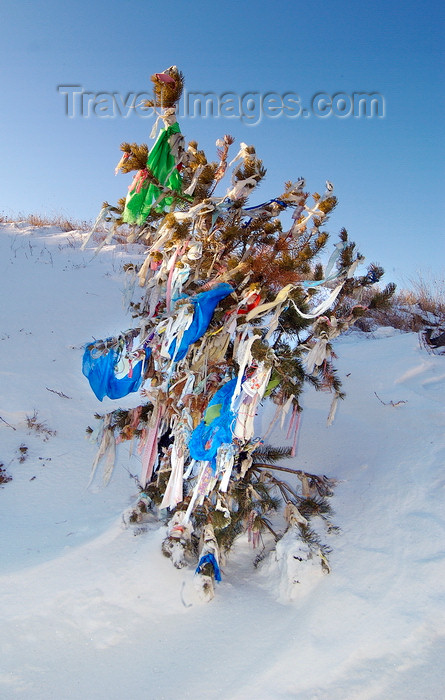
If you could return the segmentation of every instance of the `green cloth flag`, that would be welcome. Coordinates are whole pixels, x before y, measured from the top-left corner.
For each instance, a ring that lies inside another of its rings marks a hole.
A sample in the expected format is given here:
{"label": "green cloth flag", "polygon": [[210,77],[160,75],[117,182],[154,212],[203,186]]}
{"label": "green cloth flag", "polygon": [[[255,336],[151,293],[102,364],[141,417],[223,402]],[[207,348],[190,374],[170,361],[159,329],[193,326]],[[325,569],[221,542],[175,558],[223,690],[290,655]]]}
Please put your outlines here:
{"label": "green cloth flag", "polygon": [[204,416],[204,421],[206,426],[209,426],[214,420],[220,416],[222,407],[222,403],[217,403],[219,404],[214,404],[209,406],[206,410]]}
{"label": "green cloth flag", "polygon": [[[170,148],[169,137],[176,133],[180,133],[180,125],[176,122],[170,126],[161,130],[155,143],[148,156],[147,163],[147,168],[164,186],[179,192],[181,188],[181,178],[175,164],[175,160]],[[153,204],[162,193],[161,189],[148,180],[142,169],[134,178],[130,191],[127,196],[123,217],[123,222],[142,225],[149,214]],[[161,211],[172,203],[173,197],[169,196],[162,199],[156,207],[156,211]]]}

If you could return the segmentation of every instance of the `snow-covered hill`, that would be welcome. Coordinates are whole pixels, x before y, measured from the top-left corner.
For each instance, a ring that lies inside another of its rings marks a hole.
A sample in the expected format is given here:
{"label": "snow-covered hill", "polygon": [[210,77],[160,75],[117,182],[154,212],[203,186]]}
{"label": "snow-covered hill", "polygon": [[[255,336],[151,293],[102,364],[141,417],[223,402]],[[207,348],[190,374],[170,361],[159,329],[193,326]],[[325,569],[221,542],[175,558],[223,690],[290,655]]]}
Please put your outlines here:
{"label": "snow-covered hill", "polygon": [[[121,299],[131,292],[121,264],[133,259],[138,250],[109,246],[93,258],[93,250],[79,251],[84,234],[48,228],[33,229],[25,224],[1,224],[0,233],[1,322],[0,327],[0,459],[3,474],[13,477],[0,488],[1,558],[0,581],[0,697],[36,700],[152,700],[184,698],[215,698],[273,700],[436,700],[443,696],[445,643],[445,434],[445,357],[428,355],[419,345],[417,336],[382,328],[371,336],[353,332],[335,342],[339,369],[347,395],[332,426],[326,427],[330,396],[309,391],[306,395],[295,467],[339,479],[332,502],[340,534],[329,536],[332,572],[310,587],[301,584],[288,598],[273,561],[253,570],[247,542],[242,540],[225,566],[215,599],[206,605],[195,596],[192,570],[176,570],[160,551],[164,527],[150,521],[143,532],[122,526],[122,514],[136,499],[138,458],[123,444],[111,482],[105,489],[98,478],[87,488],[96,446],[85,440],[85,428],[94,421],[93,413],[111,410],[115,401],[97,402],[80,370],[83,343],[127,329],[131,323]],[[118,404],[128,407],[139,402],[134,394]]]}

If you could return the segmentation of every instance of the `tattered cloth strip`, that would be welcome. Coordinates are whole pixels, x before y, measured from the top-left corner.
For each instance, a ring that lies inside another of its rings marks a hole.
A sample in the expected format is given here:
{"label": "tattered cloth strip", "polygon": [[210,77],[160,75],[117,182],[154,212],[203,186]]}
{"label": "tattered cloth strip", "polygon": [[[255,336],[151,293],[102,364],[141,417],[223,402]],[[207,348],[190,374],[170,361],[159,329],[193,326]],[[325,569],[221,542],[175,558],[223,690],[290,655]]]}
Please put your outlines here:
{"label": "tattered cloth strip", "polygon": [[233,393],[231,404],[232,411],[234,408],[235,402],[241,391],[241,385],[244,378],[244,373],[246,368],[252,361],[251,349],[253,344],[258,337],[250,333],[249,328],[242,333],[242,334],[235,346],[234,353],[234,357],[239,367],[235,389]]}
{"label": "tattered cloth strip", "polygon": [[276,297],[274,301],[266,303],[261,304],[252,309],[246,316],[246,322],[249,323],[250,321],[258,316],[263,315],[278,306],[283,304],[287,299],[290,293],[296,286],[292,284],[288,284],[280,290]]}
{"label": "tattered cloth strip", "polygon": [[338,405],[339,398],[340,398],[338,393],[336,393],[332,401],[329,413],[327,420],[327,425],[329,426],[333,423],[337,409]]}
{"label": "tattered cloth strip", "polygon": [[234,431],[234,435],[244,442],[250,441],[254,434],[254,421],[259,404],[263,397],[269,381],[270,376],[273,366],[267,367],[261,361],[258,366],[251,376],[245,379],[241,386],[241,393],[234,403],[233,407],[237,416]]}
{"label": "tattered cloth strip", "polygon": [[160,355],[170,361],[170,375],[173,370],[176,358],[174,353],[172,358],[170,348],[174,342],[176,347],[180,348],[182,341],[183,335],[190,326],[193,320],[193,316],[194,310],[192,304],[182,304],[179,308],[177,312],[169,318],[161,320],[157,326],[157,333],[163,337],[160,349]]}
{"label": "tattered cloth strip", "polygon": [[294,307],[298,314],[302,317],[306,319],[314,319],[327,311],[332,305],[341,291],[344,284],[344,281],[336,287],[328,297],[319,304],[316,308],[312,309],[311,313],[307,314],[301,311],[297,306],[293,300],[291,300]]}
{"label": "tattered cloth strip", "polygon": [[[207,494],[212,483],[214,481],[212,468],[209,463],[210,462],[198,462],[201,466],[197,482],[193,490],[191,498],[184,516],[184,524],[188,524],[192,512],[198,499],[203,499]],[[197,463],[193,460],[195,464]]]}
{"label": "tattered cloth strip", "polygon": [[287,522],[291,525],[300,525],[306,526],[308,523],[307,519],[301,514],[296,505],[289,501],[286,504],[284,512],[284,516]]}
{"label": "tattered cloth strip", "polygon": [[190,184],[186,190],[184,190],[184,195],[193,195],[195,189],[198,182],[198,180],[204,168],[204,165],[199,165],[196,169],[193,176]]}
{"label": "tattered cloth strip", "polygon": [[103,481],[104,485],[107,485],[111,477],[114,468],[116,456],[116,444],[113,430],[111,427],[112,412],[105,415],[102,421],[102,426],[100,436],[99,435],[100,443],[99,448],[93,463],[91,474],[88,486],[90,486],[93,480],[99,463],[104,459],[105,463],[103,475]]}
{"label": "tattered cloth strip", "polygon": [[286,439],[290,439],[293,432],[293,438],[290,457],[294,457],[296,453],[296,448],[301,418],[301,411],[299,408],[298,404],[295,404],[293,410],[289,424]]}
{"label": "tattered cloth strip", "polygon": [[165,405],[162,401],[158,401],[157,405],[154,409],[153,423],[147,434],[146,440],[142,449],[141,460],[142,464],[141,473],[141,484],[144,488],[150,480],[158,457],[158,442],[160,425],[166,409]]}
{"label": "tattered cloth strip", "polygon": [[[307,280],[302,281],[297,285],[290,284],[283,287],[272,302],[261,304],[249,312],[246,317],[246,321],[249,322],[258,316],[263,316],[272,309],[276,309],[273,319],[268,325],[269,329],[266,338],[268,338],[277,326],[280,313],[292,290],[300,286],[307,288],[316,287],[325,282],[340,278],[345,274],[341,271],[337,271],[336,273],[330,274],[323,280],[319,280],[315,281]],[[352,276],[356,268],[362,259],[360,257],[352,263],[341,283],[315,308],[309,314],[303,313],[291,299],[292,303],[295,309],[300,316],[307,319],[314,319],[327,311],[334,302],[339,294],[344,284],[344,281]],[[329,273],[345,245],[344,243],[338,243],[328,263],[327,272]]]}
{"label": "tattered cloth strip", "polygon": [[[181,246],[176,248],[167,266],[168,272],[167,284],[166,291],[166,307],[167,313],[171,313],[172,309],[173,278],[174,278],[176,272],[176,279],[178,276],[179,271],[176,265],[177,259],[180,259],[185,252],[189,241],[187,241]],[[186,272],[184,271],[184,277]]]}
{"label": "tattered cloth strip", "polygon": [[228,487],[234,464],[235,456],[237,452],[234,443],[226,444],[228,443],[219,446],[217,453],[217,473],[222,475],[219,490],[222,492],[227,492]]}
{"label": "tattered cloth strip", "polygon": [[223,361],[227,351],[231,339],[230,335],[223,326],[218,332],[211,334],[208,333],[206,337],[206,343],[201,345],[195,354],[191,363],[191,367],[193,371],[199,371],[206,363],[217,364]]}
{"label": "tattered cloth strip", "polygon": [[320,323],[327,323],[328,327],[328,330],[322,330],[319,336],[316,336],[316,341],[314,345],[308,353],[305,359],[305,363],[307,371],[310,374],[314,372],[315,368],[319,368],[323,364],[325,360],[330,359],[331,353],[329,347],[330,342],[339,336],[341,331],[338,326],[337,317],[330,318],[322,317],[317,320],[313,327],[314,332],[316,335]]}
{"label": "tattered cloth strip", "polygon": [[[245,228],[250,225],[254,217],[269,213],[267,208],[274,204],[278,204],[280,208],[284,209],[287,208],[288,204],[282,200],[275,198],[273,198],[259,205],[248,207],[243,207],[242,213],[250,217],[247,221],[242,224],[242,228]],[[269,214],[272,216],[272,212]]]}
{"label": "tattered cloth strip", "polygon": [[318,369],[329,356],[330,358],[330,351],[328,348],[329,338],[325,337],[320,337],[316,342],[307,355],[305,359],[305,363],[308,374],[312,374],[316,368]]}
{"label": "tattered cloth strip", "polygon": [[[291,291],[298,286],[290,284],[282,288],[276,297],[274,301],[260,305],[250,311],[245,318],[248,323],[257,316],[265,314],[275,308],[274,318],[268,325],[269,329],[266,338],[268,338],[276,328],[278,323],[279,317]],[[329,296],[324,300],[309,314],[302,312],[291,299],[292,304],[299,315],[307,319],[314,319],[329,309],[342,289],[344,282],[340,283]]]}
{"label": "tattered cloth strip", "polygon": [[255,152],[249,152],[249,147],[246,143],[242,142],[240,144],[240,149],[235,157],[229,162],[228,166],[230,167],[241,160],[245,161],[250,159],[255,156]]}
{"label": "tattered cloth strip", "polygon": [[115,168],[115,176],[117,176],[122,167],[131,155],[131,152],[127,152],[125,151],[122,156]]}
{"label": "tattered cloth strip", "polygon": [[[180,125],[176,122],[166,128],[161,130],[155,143],[149,154],[147,162],[147,168],[162,185],[171,190],[179,192],[181,188],[181,178],[177,169],[175,158],[171,151],[170,137],[180,132]],[[128,193],[122,218],[125,223],[142,225],[149,214],[153,204],[162,197],[163,191],[153,183],[147,183],[146,177],[139,187],[141,176],[139,171],[133,180]],[[157,205],[156,210],[161,211],[172,203],[173,197],[167,196],[162,198],[162,202]]]}
{"label": "tattered cloth strip", "polygon": [[282,430],[284,426],[285,419],[289,411],[291,406],[294,399],[295,398],[293,394],[291,394],[288,398],[286,402],[282,405],[281,418],[281,424],[280,426]]}
{"label": "tattered cloth strip", "polygon": [[156,239],[147,252],[145,259],[138,274],[139,280],[139,286],[143,287],[146,284],[150,271],[156,271],[160,269],[163,261],[163,256],[160,251],[165,242],[174,234],[174,230],[168,224],[164,223],[158,228]]}
{"label": "tattered cloth strip", "polygon": [[213,568],[215,579],[217,581],[221,581],[221,575],[219,565],[219,550],[213,527],[209,522],[204,527],[202,535],[202,543],[198,565],[196,569],[196,573],[200,573],[203,568],[206,564],[210,564]]}
{"label": "tattered cloth strip", "polygon": [[249,514],[247,524],[248,542],[252,544],[253,550],[259,545],[260,541],[260,531],[256,522],[257,518],[260,516],[260,512],[254,507]]}
{"label": "tattered cloth strip", "polygon": [[334,267],[334,263],[338,260],[340,256],[342,251],[346,248],[347,244],[346,242],[340,242],[335,245],[334,250],[331,255],[329,259],[324,273],[325,275],[323,279],[319,280],[306,280],[301,283],[303,287],[308,288],[314,288],[321,285],[338,278],[340,272],[332,272]]}
{"label": "tattered cloth strip", "polygon": [[293,400],[296,398],[292,393],[287,399],[285,403],[278,404],[276,407],[275,413],[272,419],[266,432],[263,437],[263,441],[271,434],[273,429],[280,418],[281,418],[281,429],[283,428],[284,422],[286,417],[288,413]]}
{"label": "tattered cloth strip", "polygon": [[173,509],[183,498],[183,479],[185,452],[184,446],[175,442],[173,444],[170,460],[171,464],[171,474],[161,503],[159,507],[162,509],[168,508]]}
{"label": "tattered cloth strip", "polygon": [[[80,249],[84,250],[89,241],[93,235],[97,230],[101,224],[105,222],[112,209],[111,205],[107,205],[102,208],[97,217],[91,230],[88,234]],[[105,244],[105,241],[102,242]]]}
{"label": "tattered cloth strip", "polygon": [[[192,428],[191,418],[187,408],[183,407],[179,421],[176,417],[171,421],[172,436],[174,440],[170,456],[171,473],[169,479],[160,507],[173,509],[177,504],[183,500],[184,465],[188,454],[188,443]],[[192,374],[185,383],[190,385],[190,380],[194,379]],[[182,402],[179,400],[178,405]]]}

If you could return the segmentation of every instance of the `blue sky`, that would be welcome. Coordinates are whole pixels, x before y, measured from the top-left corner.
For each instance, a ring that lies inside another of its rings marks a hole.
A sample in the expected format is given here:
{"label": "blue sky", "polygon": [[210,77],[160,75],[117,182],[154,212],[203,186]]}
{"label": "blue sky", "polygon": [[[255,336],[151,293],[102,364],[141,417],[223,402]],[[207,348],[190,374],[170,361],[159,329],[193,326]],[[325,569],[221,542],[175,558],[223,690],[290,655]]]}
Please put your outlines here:
{"label": "blue sky", "polygon": [[255,126],[237,117],[184,118],[179,121],[186,140],[196,139],[212,159],[215,140],[226,132],[254,146],[269,171],[258,195],[260,201],[280,194],[284,182],[304,176],[311,191],[323,191],[326,178],[334,183],[339,204],[327,227],[334,235],[344,225],[368,262],[378,262],[386,268],[385,280],[404,286],[419,272],[443,279],[445,250],[442,213],[444,173],[444,99],[443,2],[427,0],[423,2],[300,3],[277,0],[273,2],[169,2],[49,2],[19,0],[0,9],[2,36],[0,55],[2,69],[0,211],[8,215],[34,213],[51,216],[62,214],[75,219],[95,219],[104,199],[112,203],[126,193],[131,176],[114,176],[121,141],[150,142],[149,136],[153,120],[138,116],[133,109],[130,117],[66,116],[65,98],[56,88],[60,85],[80,85],[85,92],[137,93],[151,90],[150,75],[175,63],[185,73],[187,90],[216,93],[297,93],[308,113],[314,94],[380,93],[385,100],[385,117],[364,118],[310,115],[306,117],[264,116]]}

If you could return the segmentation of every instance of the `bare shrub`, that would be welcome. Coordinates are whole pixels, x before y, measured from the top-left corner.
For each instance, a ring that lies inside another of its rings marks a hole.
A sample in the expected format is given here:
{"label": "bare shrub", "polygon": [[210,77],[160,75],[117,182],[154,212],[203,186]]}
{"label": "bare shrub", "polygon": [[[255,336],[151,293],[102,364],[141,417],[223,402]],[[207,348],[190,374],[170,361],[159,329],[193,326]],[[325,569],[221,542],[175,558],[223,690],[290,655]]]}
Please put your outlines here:
{"label": "bare shrub", "polygon": [[45,442],[49,440],[49,438],[54,436],[57,434],[56,431],[49,429],[46,423],[38,420],[38,414],[35,409],[32,416],[27,416],[26,419],[27,426],[30,432],[32,431],[38,434],[42,437]]}
{"label": "bare shrub", "polygon": [[437,278],[432,275],[424,276],[419,272],[417,278],[410,280],[416,302],[422,311],[428,313],[435,315],[441,323],[445,322],[445,278]]}
{"label": "bare shrub", "polygon": [[[445,323],[445,280],[436,279],[432,277],[429,279],[419,273],[418,277],[410,282],[412,288],[395,293],[384,308],[369,308],[356,322],[356,327],[365,332],[371,332],[379,326],[390,326],[396,329],[408,332],[419,332],[427,326],[438,326]],[[368,306],[371,296],[370,290],[363,290],[360,301],[364,306]]]}
{"label": "bare shrub", "polygon": [[2,485],[11,481],[13,477],[9,475],[6,471],[3,463],[0,463],[0,485]]}

